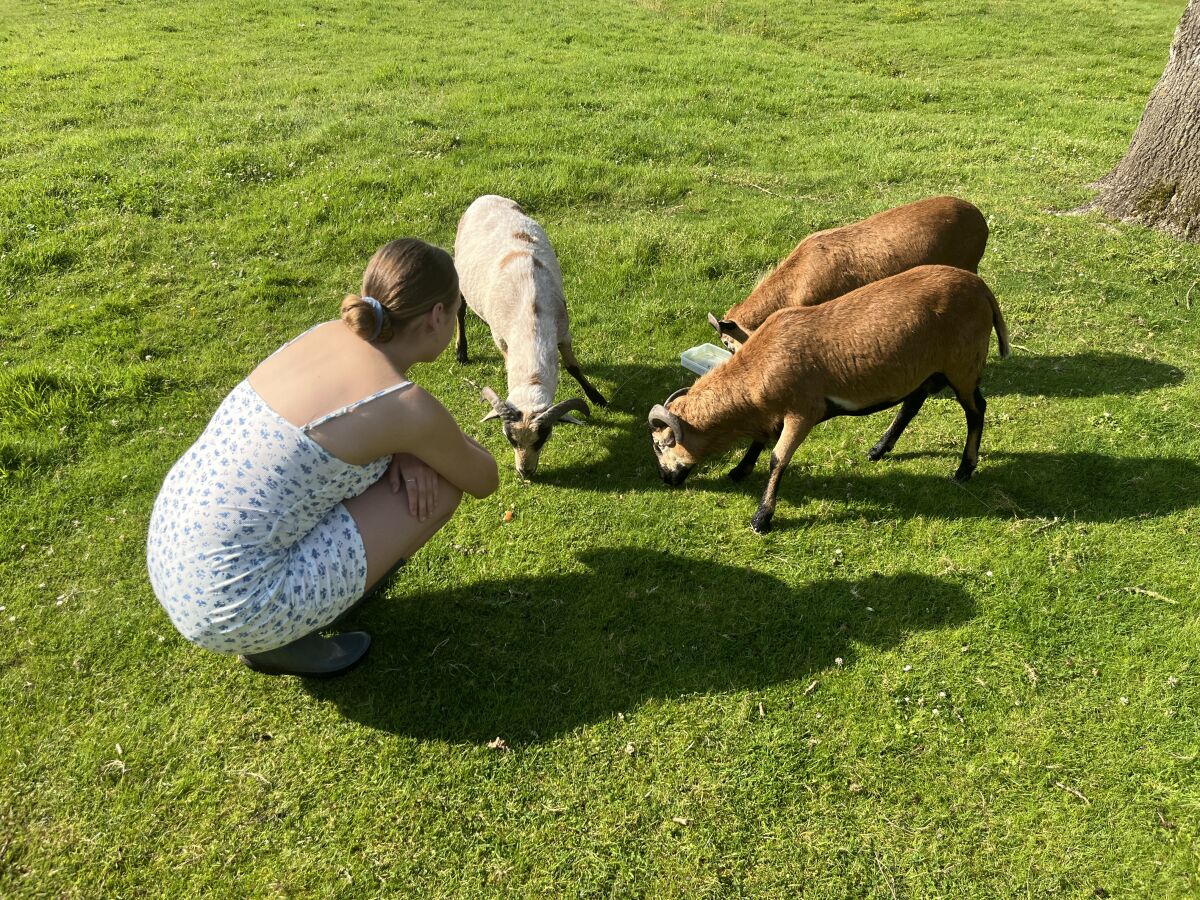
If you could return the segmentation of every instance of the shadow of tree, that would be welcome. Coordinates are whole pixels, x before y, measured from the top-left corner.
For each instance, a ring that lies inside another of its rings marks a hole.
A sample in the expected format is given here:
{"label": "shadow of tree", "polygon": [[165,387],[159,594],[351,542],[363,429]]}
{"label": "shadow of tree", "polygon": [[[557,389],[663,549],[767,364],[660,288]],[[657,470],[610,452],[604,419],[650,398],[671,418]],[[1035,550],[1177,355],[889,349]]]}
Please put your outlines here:
{"label": "shadow of tree", "polygon": [[855,646],[893,647],[914,631],[960,625],[974,614],[974,600],[956,585],[920,573],[819,581],[797,588],[765,574],[647,549],[611,548],[584,552],[578,559],[591,571],[490,581],[391,603],[375,603],[354,617],[376,637],[372,655],[360,669],[340,680],[303,682],[313,696],[336,704],[346,717],[378,729],[428,739],[477,742],[501,736],[511,743],[545,739],[629,709],[650,698],[755,688],[806,677],[841,657],[852,661]]}
{"label": "shadow of tree", "polygon": [[989,397],[1016,394],[1055,397],[1082,397],[1106,395],[1134,394],[1181,383],[1186,376],[1183,371],[1169,364],[1118,353],[1100,352],[1037,355],[1016,351],[1007,360],[990,364],[985,370],[982,383],[985,396]]}

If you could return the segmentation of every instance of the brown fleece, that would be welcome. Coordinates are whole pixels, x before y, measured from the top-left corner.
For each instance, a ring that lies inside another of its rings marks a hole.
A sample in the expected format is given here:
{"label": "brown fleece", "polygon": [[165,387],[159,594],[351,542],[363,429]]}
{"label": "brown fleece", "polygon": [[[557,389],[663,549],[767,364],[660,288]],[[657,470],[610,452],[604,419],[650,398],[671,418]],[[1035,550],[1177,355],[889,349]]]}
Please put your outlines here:
{"label": "brown fleece", "polygon": [[1006,326],[992,292],[977,275],[958,268],[930,264],[873,283],[818,306],[784,308],[770,316],[734,356],[699,379],[685,396],[677,398],[668,407],[686,426],[683,444],[695,459],[720,452],[744,436],[768,443],[786,417],[814,424],[825,418],[827,397],[835,397],[858,408],[898,403],[935,374],[942,373],[960,396],[970,398],[979,381],[993,328],[997,333],[1003,357],[1009,352]]}
{"label": "brown fleece", "polygon": [[724,316],[750,334],[773,313],[785,307],[817,305],[875,281],[920,265],[939,264],[976,272],[988,238],[988,224],[978,209],[964,200],[945,196],[930,198],[879,213],[859,222],[810,235],[740,303],[729,309]]}

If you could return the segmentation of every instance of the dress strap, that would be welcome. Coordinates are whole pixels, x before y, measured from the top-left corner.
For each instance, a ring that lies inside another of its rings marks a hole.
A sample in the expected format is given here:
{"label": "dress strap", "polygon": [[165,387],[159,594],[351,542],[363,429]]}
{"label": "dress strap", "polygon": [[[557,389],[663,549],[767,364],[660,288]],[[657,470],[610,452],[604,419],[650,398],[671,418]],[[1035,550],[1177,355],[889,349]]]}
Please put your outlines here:
{"label": "dress strap", "polygon": [[363,398],[334,410],[311,421],[302,427],[302,432],[306,433],[335,418],[349,413],[367,403],[414,384],[409,380],[403,380]]}

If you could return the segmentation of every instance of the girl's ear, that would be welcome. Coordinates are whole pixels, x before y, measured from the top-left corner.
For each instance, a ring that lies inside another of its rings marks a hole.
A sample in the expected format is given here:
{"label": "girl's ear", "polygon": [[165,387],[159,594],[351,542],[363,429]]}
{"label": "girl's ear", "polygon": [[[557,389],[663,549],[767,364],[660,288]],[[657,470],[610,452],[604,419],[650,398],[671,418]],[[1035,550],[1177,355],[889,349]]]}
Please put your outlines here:
{"label": "girl's ear", "polygon": [[434,330],[440,329],[446,316],[446,312],[444,304],[439,302],[430,310],[428,322]]}

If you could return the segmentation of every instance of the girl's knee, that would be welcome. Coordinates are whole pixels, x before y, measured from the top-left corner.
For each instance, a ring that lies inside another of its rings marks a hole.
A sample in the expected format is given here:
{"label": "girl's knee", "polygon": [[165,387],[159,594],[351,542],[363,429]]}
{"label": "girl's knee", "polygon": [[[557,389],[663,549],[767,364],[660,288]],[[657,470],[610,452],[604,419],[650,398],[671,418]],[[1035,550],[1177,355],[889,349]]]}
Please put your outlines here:
{"label": "girl's knee", "polygon": [[439,476],[438,487],[438,497],[434,515],[442,522],[448,521],[456,511],[462,500],[463,492],[452,484]]}

